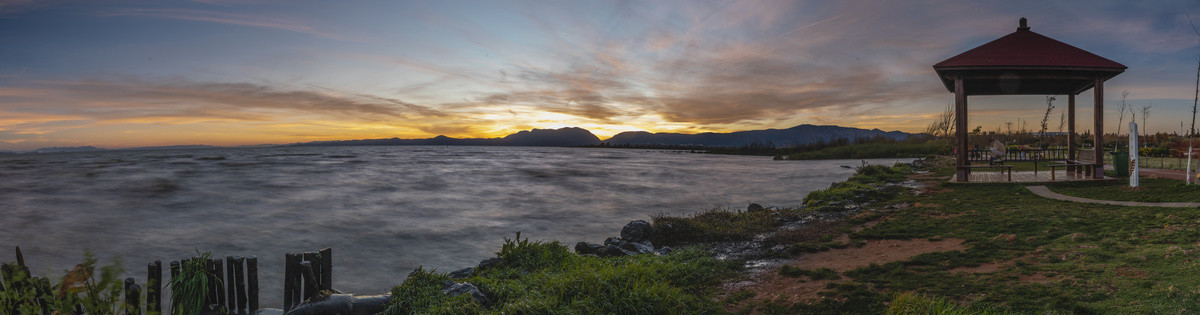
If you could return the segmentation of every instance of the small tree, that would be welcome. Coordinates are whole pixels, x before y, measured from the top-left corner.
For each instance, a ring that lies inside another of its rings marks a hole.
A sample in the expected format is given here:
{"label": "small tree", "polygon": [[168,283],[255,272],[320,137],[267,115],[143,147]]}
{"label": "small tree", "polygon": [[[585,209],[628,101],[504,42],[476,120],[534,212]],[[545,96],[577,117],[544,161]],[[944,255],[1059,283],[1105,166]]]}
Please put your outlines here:
{"label": "small tree", "polygon": [[1141,127],[1142,132],[1143,130],[1143,135],[1147,136],[1149,135],[1147,126],[1146,123],[1149,116],[1150,118],[1150,110],[1152,105],[1146,105],[1141,107],[1142,119],[1143,123]]}
{"label": "small tree", "polygon": [[1119,107],[1119,119],[1116,132],[1119,136],[1123,125],[1123,121],[1126,111],[1129,110],[1129,105],[1126,101],[1129,92],[1126,90],[1121,92],[1122,98]]}
{"label": "small tree", "polygon": [[1046,98],[1047,108],[1042,120],[1041,123],[1040,137],[1045,138],[1048,127],[1048,118],[1052,112],[1054,107],[1053,102],[1056,98],[1052,96],[1047,96]]}

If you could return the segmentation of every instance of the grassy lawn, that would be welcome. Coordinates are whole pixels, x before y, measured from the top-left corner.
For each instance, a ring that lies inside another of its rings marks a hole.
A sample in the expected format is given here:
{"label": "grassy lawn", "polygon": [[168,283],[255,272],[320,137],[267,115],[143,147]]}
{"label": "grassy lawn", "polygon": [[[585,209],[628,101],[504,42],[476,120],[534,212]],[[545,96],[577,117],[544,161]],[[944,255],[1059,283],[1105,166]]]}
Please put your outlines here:
{"label": "grassy lawn", "polygon": [[[767,302],[742,310],[770,313],[809,312],[886,312],[888,305],[916,297],[980,312],[1057,313],[1197,313],[1200,306],[1200,209],[1188,209],[1116,206],[1074,203],[1037,197],[1018,184],[959,184],[936,181],[926,194],[900,197],[892,202],[909,202],[913,207],[884,214],[874,225],[850,234],[850,240],[867,242],[892,239],[961,239],[966,249],[922,254],[907,260],[878,264],[846,271],[826,286],[819,303],[795,304]],[[1099,195],[1111,195],[1121,189],[1115,186],[1079,187],[1075,190]],[[1154,193],[1170,190],[1170,182],[1147,181]]]}
{"label": "grassy lawn", "polygon": [[1061,182],[1047,185],[1052,191],[1067,195],[1093,199],[1125,201],[1158,202],[1193,202],[1200,201],[1200,186],[1194,185],[1188,186],[1184,185],[1183,181],[1159,178],[1142,178],[1137,188],[1128,187],[1128,181],[1124,180],[1100,182],[1081,181],[1075,182]]}

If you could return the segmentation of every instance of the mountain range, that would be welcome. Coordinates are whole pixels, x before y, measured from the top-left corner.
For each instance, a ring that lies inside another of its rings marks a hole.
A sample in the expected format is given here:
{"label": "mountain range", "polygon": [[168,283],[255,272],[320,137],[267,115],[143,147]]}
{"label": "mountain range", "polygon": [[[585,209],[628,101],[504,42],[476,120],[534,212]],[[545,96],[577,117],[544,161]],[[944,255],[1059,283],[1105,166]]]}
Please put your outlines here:
{"label": "mountain range", "polygon": [[[442,135],[433,138],[415,139],[403,139],[399,138],[323,141],[288,144],[282,146],[369,146],[392,145],[507,146],[544,146],[563,147],[604,145],[615,146],[686,146],[731,147],[756,144],[783,147],[802,145],[816,142],[836,140],[842,138],[854,140],[863,138],[884,137],[901,140],[913,134],[897,131],[886,132],[878,129],[865,129],[827,125],[813,125],[805,124],[785,129],[772,129],[717,133],[712,132],[695,134],[671,133],[655,133],[643,131],[623,132],[603,141],[586,129],[575,127],[552,129],[534,129],[515,133],[499,138],[453,138]],[[44,148],[25,152],[34,153],[104,151],[108,149],[84,146],[80,147],[62,147]],[[180,145],[131,148],[122,150],[194,149],[218,147],[203,145]]]}
{"label": "mountain range", "polygon": [[877,129],[865,129],[827,125],[811,125],[805,124],[790,128],[743,131],[724,133],[705,133],[693,134],[671,133],[654,133],[643,131],[623,132],[603,141],[586,129],[575,127],[569,127],[557,129],[537,129],[522,131],[500,138],[453,138],[444,136],[422,139],[401,139],[397,138],[356,140],[324,141],[291,144],[291,146],[341,146],[364,145],[466,145],[489,146],[591,146],[604,144],[614,146],[688,146],[733,147],[754,144],[762,144],[782,147],[802,145],[816,142],[837,140],[841,138],[850,139],[870,138],[880,136],[900,140],[906,138],[912,134],[898,131],[887,132]]}

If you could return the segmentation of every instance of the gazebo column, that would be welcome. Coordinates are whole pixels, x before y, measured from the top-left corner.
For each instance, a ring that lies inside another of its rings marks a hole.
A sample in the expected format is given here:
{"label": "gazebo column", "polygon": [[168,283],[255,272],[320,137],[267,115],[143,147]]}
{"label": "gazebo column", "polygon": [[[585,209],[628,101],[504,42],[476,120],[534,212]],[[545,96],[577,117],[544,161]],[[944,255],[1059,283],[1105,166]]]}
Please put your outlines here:
{"label": "gazebo column", "polygon": [[955,94],[955,118],[956,140],[956,169],[957,181],[962,182],[967,182],[970,174],[969,169],[964,166],[970,165],[967,159],[968,142],[967,135],[967,97],[964,86],[964,81],[961,74],[956,74],[954,78]]}
{"label": "gazebo column", "polygon": [[1098,179],[1102,179],[1104,175],[1103,136],[1103,90],[1104,78],[1096,76],[1093,91],[1094,89],[1094,143],[1095,159],[1096,165],[1093,171],[1093,178]]}
{"label": "gazebo column", "polygon": [[[1077,160],[1076,149],[1077,145],[1076,140],[1075,117],[1075,94],[1068,94],[1068,118],[1067,122],[1068,126],[1068,137],[1067,141],[1068,153],[1067,160],[1073,161]],[[1068,163],[1067,171],[1072,172],[1076,171],[1076,167],[1069,165],[1073,165]]]}

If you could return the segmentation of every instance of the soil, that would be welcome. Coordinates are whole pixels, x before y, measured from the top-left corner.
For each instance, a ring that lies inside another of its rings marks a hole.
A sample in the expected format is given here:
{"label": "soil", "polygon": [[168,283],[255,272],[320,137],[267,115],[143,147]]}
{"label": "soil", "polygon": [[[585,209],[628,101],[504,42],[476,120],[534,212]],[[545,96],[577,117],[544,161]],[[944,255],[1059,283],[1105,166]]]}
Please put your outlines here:
{"label": "soil", "polygon": [[[797,268],[810,269],[829,268],[840,273],[872,264],[882,264],[894,261],[903,261],[920,254],[965,249],[962,239],[944,239],[937,241],[919,239],[917,240],[875,240],[869,241],[861,247],[851,247],[801,255],[786,264]],[[807,281],[803,278],[794,278],[779,275],[778,270],[771,270],[754,276],[749,280],[725,286],[728,293],[748,289],[758,294],[754,297],[736,305],[730,306],[729,311],[735,311],[748,304],[766,300],[782,300],[792,303],[806,303],[818,301],[822,298],[819,294],[829,283],[839,281],[835,280]]]}

